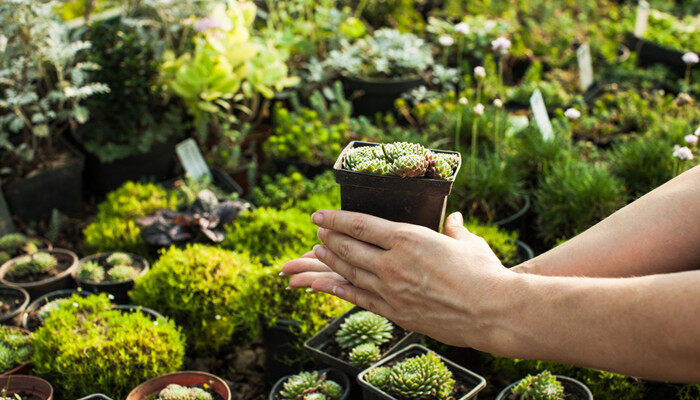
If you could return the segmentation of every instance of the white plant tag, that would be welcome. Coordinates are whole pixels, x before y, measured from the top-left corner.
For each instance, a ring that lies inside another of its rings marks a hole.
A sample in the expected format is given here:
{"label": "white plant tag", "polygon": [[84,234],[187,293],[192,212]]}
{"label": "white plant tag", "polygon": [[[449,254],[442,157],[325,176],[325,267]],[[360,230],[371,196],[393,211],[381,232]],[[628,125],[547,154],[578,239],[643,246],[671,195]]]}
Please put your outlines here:
{"label": "white plant tag", "polygon": [[650,11],[650,6],[648,2],[644,0],[640,0],[637,8],[634,35],[640,38],[642,38],[646,30]]}
{"label": "white plant tag", "polygon": [[2,192],[2,188],[0,186],[0,235],[3,235],[15,232],[15,228],[10,212]]}
{"label": "white plant tag", "polygon": [[537,89],[536,89],[530,99],[530,103],[534,116],[536,122],[542,136],[545,140],[550,140],[554,138],[553,130],[541,92]]}
{"label": "white plant tag", "polygon": [[577,49],[577,58],[579,70],[579,75],[581,88],[586,91],[590,88],[594,81],[593,70],[590,49],[589,45],[586,42]]}
{"label": "white plant tag", "polygon": [[176,149],[176,153],[183,167],[188,175],[195,179],[202,177],[204,175],[211,176],[211,173],[195,140],[191,138],[189,138],[177,144]]}

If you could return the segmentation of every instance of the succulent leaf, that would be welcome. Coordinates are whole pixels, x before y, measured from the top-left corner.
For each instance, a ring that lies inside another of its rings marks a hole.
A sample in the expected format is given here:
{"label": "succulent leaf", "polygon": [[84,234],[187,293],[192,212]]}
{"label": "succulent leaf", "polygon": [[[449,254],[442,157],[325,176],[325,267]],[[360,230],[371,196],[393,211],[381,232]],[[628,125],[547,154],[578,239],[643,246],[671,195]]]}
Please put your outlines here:
{"label": "succulent leaf", "polygon": [[389,320],[385,318],[367,311],[360,311],[349,316],[344,320],[336,334],[336,340],[341,347],[347,349],[351,349],[365,343],[371,343],[378,346],[392,339],[393,325]]}
{"label": "succulent leaf", "polygon": [[373,343],[365,343],[353,348],[349,355],[349,359],[351,364],[357,367],[362,368],[366,368],[378,361],[381,357],[381,352],[378,346]]}

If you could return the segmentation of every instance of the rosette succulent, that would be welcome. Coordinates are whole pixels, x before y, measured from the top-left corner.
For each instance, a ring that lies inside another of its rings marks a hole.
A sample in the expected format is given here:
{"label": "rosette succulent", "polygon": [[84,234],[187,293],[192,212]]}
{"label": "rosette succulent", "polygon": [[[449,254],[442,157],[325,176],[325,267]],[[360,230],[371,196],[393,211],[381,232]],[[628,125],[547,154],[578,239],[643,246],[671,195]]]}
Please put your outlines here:
{"label": "rosette succulent", "polygon": [[360,345],[370,343],[378,346],[392,339],[393,325],[388,319],[367,311],[360,311],[349,316],[344,320],[336,334],[336,340],[340,347],[347,349],[352,349]]}
{"label": "rosette succulent", "polygon": [[365,343],[353,348],[348,357],[351,364],[359,368],[366,368],[376,362],[380,360],[381,356],[381,351],[378,346],[372,343]]}
{"label": "rosette succulent", "polygon": [[425,354],[405,359],[389,367],[377,367],[367,372],[364,378],[367,382],[380,389],[402,399],[413,400],[433,399],[440,400],[451,398],[455,383],[452,373],[435,353],[429,352]]}
{"label": "rosette succulent", "polygon": [[23,277],[32,274],[36,274],[45,273],[49,271],[53,268],[58,265],[58,262],[54,256],[49,253],[43,252],[38,252],[33,254],[24,256],[17,260],[12,269],[12,274],[16,277]]}
{"label": "rosette succulent", "polygon": [[132,257],[128,254],[119,252],[115,252],[108,256],[105,261],[109,266],[128,265],[132,265]]}
{"label": "rosette succulent", "polygon": [[318,370],[308,372],[304,371],[289,378],[283,385],[283,387],[279,394],[279,398],[286,400],[336,400],[341,398],[344,390],[339,384],[332,380],[328,380],[325,373],[319,374]]}
{"label": "rosette succulent", "polygon": [[121,281],[131,279],[136,275],[137,271],[135,268],[129,265],[118,265],[111,268],[107,273],[111,281]]}
{"label": "rosette succulent", "polygon": [[213,396],[208,392],[201,388],[197,387],[186,387],[175,384],[170,384],[159,393],[157,397],[158,400],[212,400]]}
{"label": "rosette succulent", "polygon": [[552,375],[550,371],[546,370],[535,376],[529,375],[517,383],[511,390],[513,394],[518,395],[520,400],[564,400],[565,398],[563,385]]}
{"label": "rosette succulent", "polygon": [[82,281],[93,282],[101,282],[104,278],[105,274],[105,270],[98,263],[94,261],[88,261],[81,264],[80,269],[78,273],[78,279]]}
{"label": "rosette succulent", "polygon": [[350,149],[343,158],[343,168],[353,171],[383,175],[393,175],[405,178],[415,178],[426,177],[432,179],[449,180],[454,174],[454,170],[459,166],[460,160],[459,155],[452,153],[437,153],[425,148],[419,144],[404,142],[396,142],[377,146],[363,146]]}

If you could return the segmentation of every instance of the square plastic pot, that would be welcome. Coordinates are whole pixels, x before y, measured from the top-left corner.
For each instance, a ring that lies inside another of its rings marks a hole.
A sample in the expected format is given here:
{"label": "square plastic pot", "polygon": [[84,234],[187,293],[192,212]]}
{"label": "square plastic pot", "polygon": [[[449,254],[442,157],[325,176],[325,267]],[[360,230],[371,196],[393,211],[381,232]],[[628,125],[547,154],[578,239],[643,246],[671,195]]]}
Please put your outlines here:
{"label": "square plastic pot", "polygon": [[[376,146],[380,144],[367,142],[353,141],[347,145],[336,161],[333,168],[336,182],[340,184],[341,192],[341,206],[343,210],[363,213],[397,222],[404,222],[424,226],[437,231],[441,230],[446,208],[447,198],[451,191],[456,176],[461,166],[461,154],[459,164],[450,180],[442,180],[423,178],[401,178],[397,176],[377,175],[346,170],[342,168],[342,163],[345,156],[351,148],[366,146]],[[459,155],[459,153],[450,151],[432,150],[433,152]]]}
{"label": "square plastic pot", "polygon": [[[362,388],[363,396],[363,400],[401,400],[366,382],[364,378],[367,372],[377,367],[408,358],[432,352],[422,345],[414,344],[387,358],[382,360],[363,371],[358,375],[357,380]],[[486,385],[486,380],[481,376],[439,355],[438,355],[446,366],[451,371],[456,382],[464,384],[468,388],[465,392],[453,397],[456,400],[472,400],[477,399],[477,395]]]}
{"label": "square plastic pot", "polygon": [[[343,388],[343,395],[337,400],[348,400],[350,396],[351,382],[347,375],[341,371],[334,369],[325,369],[318,371],[320,374],[326,374],[327,379],[336,382]],[[268,400],[278,400],[277,395],[282,391],[287,380],[295,375],[288,375],[279,379],[274,385],[268,396]]]}

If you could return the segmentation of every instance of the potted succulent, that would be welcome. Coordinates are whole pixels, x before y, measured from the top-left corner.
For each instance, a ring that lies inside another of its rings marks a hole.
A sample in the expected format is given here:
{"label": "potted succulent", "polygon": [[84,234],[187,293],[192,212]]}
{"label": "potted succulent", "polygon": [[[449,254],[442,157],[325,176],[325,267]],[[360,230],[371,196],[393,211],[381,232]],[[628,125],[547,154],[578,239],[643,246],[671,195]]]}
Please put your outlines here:
{"label": "potted succulent", "polygon": [[32,254],[16,257],[4,263],[0,269],[0,280],[4,284],[22,287],[30,294],[31,298],[36,298],[53,291],[72,287],[74,283],[71,274],[77,269],[79,265],[77,256],[72,251],[61,249],[42,250]]}
{"label": "potted succulent", "polygon": [[305,347],[319,364],[339,369],[353,377],[366,368],[383,358],[411,344],[421,342],[422,335],[404,330],[387,319],[357,307],[355,307],[330,323],[305,343]]}
{"label": "potted succulent", "polygon": [[333,369],[327,369],[319,371],[304,371],[297,374],[283,377],[278,380],[273,387],[268,397],[269,400],[348,400],[350,393],[350,381],[347,375],[340,371]]}
{"label": "potted succulent", "polygon": [[62,304],[66,302],[74,293],[84,297],[93,295],[93,293],[82,290],[65,289],[52,292],[40,297],[29,304],[21,317],[21,324],[22,328],[32,331],[42,326],[45,319]]}
{"label": "potted succulent", "polygon": [[70,212],[79,208],[82,200],[82,177],[84,157],[66,142],[61,140],[61,135],[70,128],[87,120],[88,112],[80,103],[87,97],[108,90],[104,84],[84,82],[88,71],[97,67],[91,62],[81,62],[82,52],[89,46],[88,42],[70,41],[68,27],[53,17],[54,3],[23,1],[10,3],[0,2],[0,24],[3,28],[3,56],[0,60],[0,74],[3,78],[0,88],[0,129],[3,133],[3,151],[0,155],[0,164],[4,167],[0,181],[4,195],[12,214],[26,220],[35,220],[47,215],[54,209]]}
{"label": "potted succulent", "polygon": [[174,400],[190,398],[201,400],[232,400],[231,392],[227,384],[220,378],[216,376],[205,372],[189,371],[176,372],[156,377],[140,384],[129,393],[125,400]]}
{"label": "potted succulent", "polygon": [[391,29],[378,29],[372,36],[358,40],[353,43],[344,42],[341,49],[331,51],[323,63],[324,67],[337,71],[340,75],[347,94],[359,92],[359,96],[355,97],[354,105],[355,115],[369,115],[393,109],[394,103],[402,94],[425,84],[426,79],[421,75],[432,66],[434,62],[430,46],[422,39],[410,33],[404,33]]}
{"label": "potted succulent", "polygon": [[26,375],[13,375],[9,376],[0,377],[0,398],[8,398],[14,400],[53,400],[54,391],[52,385],[45,380],[38,377]]}
{"label": "potted succulent", "polygon": [[529,375],[517,382],[513,383],[501,391],[496,398],[496,400],[571,400],[593,400],[593,396],[590,390],[582,383],[575,379],[563,376],[553,376],[548,369],[534,376]]}
{"label": "potted succulent", "polygon": [[24,289],[19,287],[2,285],[0,288],[0,323],[11,325],[18,325],[20,317],[29,304],[30,298],[28,292]]}
{"label": "potted succulent", "polygon": [[11,233],[0,237],[0,264],[2,264],[10,259],[23,254],[30,254],[42,249],[51,249],[52,247],[50,242],[46,239],[34,237],[27,237],[26,235],[19,233]]}
{"label": "potted succulent", "polygon": [[395,221],[422,225],[437,231],[441,230],[447,199],[461,164],[461,155],[455,152],[426,149],[418,144],[402,142],[382,144],[354,141],[347,145],[336,161],[334,168],[335,179],[341,185],[341,204],[343,210],[360,212]]}
{"label": "potted succulent", "polygon": [[124,303],[128,301],[128,291],[133,288],[135,279],[145,274],[149,269],[149,263],[142,257],[132,254],[120,252],[115,252],[111,253],[101,253],[80,259],[80,267],[72,273],[79,287],[94,293],[98,293],[105,292],[111,294],[115,303]]}
{"label": "potted succulent", "polygon": [[0,326],[0,377],[25,373],[30,369],[29,364],[32,353],[32,340],[31,333],[24,329],[18,327]]}
{"label": "potted succulent", "polygon": [[418,344],[414,344],[401,351],[381,361],[360,373],[357,380],[363,389],[363,400],[417,400],[421,399],[440,400],[454,399],[459,400],[475,399],[478,394],[486,385],[485,379],[461,366],[454,363]]}

